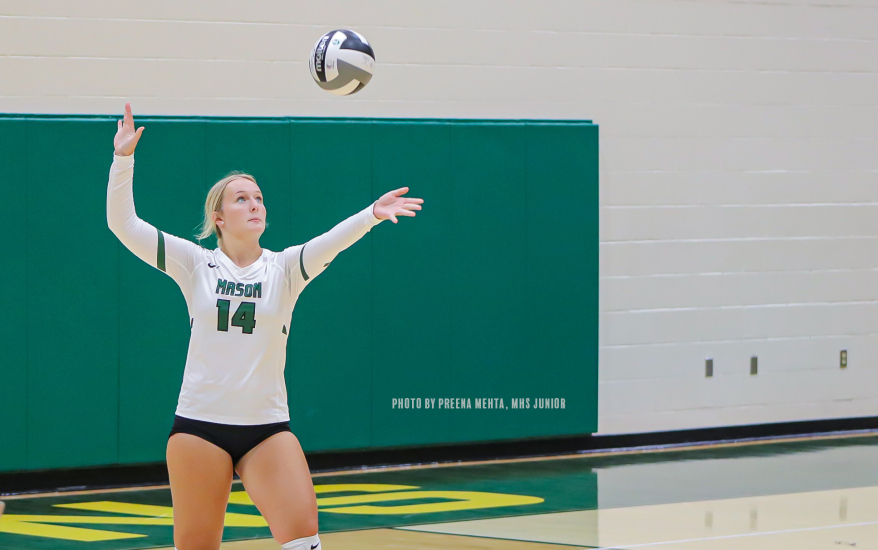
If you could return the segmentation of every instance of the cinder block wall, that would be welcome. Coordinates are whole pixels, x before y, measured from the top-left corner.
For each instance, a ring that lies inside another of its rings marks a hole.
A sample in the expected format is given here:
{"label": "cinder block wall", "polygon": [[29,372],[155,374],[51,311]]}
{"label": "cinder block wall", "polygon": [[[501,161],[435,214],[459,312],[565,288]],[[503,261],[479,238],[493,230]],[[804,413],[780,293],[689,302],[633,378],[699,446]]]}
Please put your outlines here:
{"label": "cinder block wall", "polygon": [[[141,3],[6,0],[0,20],[0,111],[8,113],[117,113],[128,99],[139,114],[172,115],[326,116],[594,119],[601,127],[601,237],[600,432],[610,434],[878,414],[878,338],[876,334],[878,283],[878,8],[872,0],[781,0],[771,3],[742,0],[554,0],[510,2],[479,0],[293,3],[274,0],[256,3],[156,1]],[[354,28],[371,40],[377,55],[376,77],[364,91],[347,99],[330,96],[311,83],[305,58],[315,40],[331,28]],[[704,378],[704,358],[714,358],[714,377]],[[759,357],[759,374],[749,375],[750,356]],[[848,349],[848,369],[838,368],[841,349]]]}

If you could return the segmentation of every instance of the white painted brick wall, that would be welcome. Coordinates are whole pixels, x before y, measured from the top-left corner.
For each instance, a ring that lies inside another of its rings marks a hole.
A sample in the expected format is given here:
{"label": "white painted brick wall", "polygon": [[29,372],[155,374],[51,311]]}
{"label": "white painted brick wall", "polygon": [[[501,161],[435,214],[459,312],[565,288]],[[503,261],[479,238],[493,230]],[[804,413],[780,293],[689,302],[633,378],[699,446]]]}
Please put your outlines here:
{"label": "white painted brick wall", "polygon": [[[118,113],[127,99],[139,114],[186,115],[332,116],[594,119],[601,127],[600,433],[624,433],[878,414],[878,4],[873,0],[470,0],[301,3],[277,0],[257,2],[155,0],[141,3],[2,0],[0,10],[0,111],[15,113]],[[312,84],[305,59],[315,39],[332,28],[355,28],[371,40],[378,58],[375,80],[362,92],[346,99],[333,97]],[[714,357],[714,378],[704,378],[704,358]],[[759,356],[759,375],[749,376],[749,356]],[[849,368],[838,369],[840,349],[849,350]]]}

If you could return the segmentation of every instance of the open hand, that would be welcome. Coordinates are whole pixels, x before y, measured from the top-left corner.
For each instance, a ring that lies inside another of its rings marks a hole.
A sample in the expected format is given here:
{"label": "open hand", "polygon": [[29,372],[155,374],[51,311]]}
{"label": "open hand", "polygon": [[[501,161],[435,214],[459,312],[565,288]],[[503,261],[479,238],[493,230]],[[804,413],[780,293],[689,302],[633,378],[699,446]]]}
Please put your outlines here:
{"label": "open hand", "polygon": [[118,121],[117,128],[117,132],[114,138],[115,155],[120,156],[129,156],[133,153],[145,127],[141,127],[135,131],[135,128],[130,103],[126,103],[125,109],[124,120]]}
{"label": "open hand", "polygon": [[413,211],[422,209],[421,205],[424,201],[418,198],[409,198],[400,196],[410,191],[408,187],[404,187],[384,194],[373,206],[373,213],[375,217],[381,220],[390,219],[394,224],[398,223],[397,216],[408,216],[413,217],[417,214]]}

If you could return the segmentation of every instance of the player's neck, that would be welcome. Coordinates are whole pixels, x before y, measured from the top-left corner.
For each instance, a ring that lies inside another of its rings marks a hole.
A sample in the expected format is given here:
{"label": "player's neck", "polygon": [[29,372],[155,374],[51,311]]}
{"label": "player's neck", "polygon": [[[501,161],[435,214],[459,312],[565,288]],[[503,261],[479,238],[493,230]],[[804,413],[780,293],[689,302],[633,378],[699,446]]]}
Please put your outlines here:
{"label": "player's neck", "polygon": [[219,246],[223,253],[237,266],[243,268],[248,267],[258,260],[262,254],[262,249],[259,244],[258,240],[254,241],[244,241],[227,238],[223,238]]}

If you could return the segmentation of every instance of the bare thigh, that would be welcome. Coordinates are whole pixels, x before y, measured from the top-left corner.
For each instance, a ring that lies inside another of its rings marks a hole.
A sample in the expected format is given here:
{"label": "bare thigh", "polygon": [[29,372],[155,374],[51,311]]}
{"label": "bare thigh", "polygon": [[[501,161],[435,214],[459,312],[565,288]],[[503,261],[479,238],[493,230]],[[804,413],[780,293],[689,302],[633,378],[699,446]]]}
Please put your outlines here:
{"label": "bare thigh", "polygon": [[304,454],[297,438],[291,432],[281,432],[268,438],[246,454],[238,463],[236,469],[249,496],[267,522],[275,540],[281,544],[300,538],[314,535],[318,533],[317,503],[309,469]]}
{"label": "bare thigh", "polygon": [[233,475],[233,468],[230,456],[217,446],[191,434],[177,433],[169,438],[166,454],[174,512],[174,542],[178,550],[218,550],[221,544],[225,514],[228,503]]}

